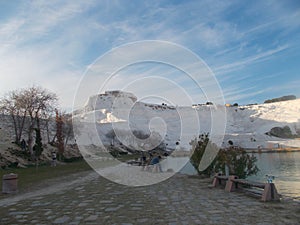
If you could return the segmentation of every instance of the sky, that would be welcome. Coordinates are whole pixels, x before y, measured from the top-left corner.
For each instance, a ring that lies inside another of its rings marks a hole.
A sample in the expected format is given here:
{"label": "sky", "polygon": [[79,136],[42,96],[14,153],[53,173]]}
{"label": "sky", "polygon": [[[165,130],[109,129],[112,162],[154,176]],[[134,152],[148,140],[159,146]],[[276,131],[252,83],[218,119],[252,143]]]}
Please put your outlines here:
{"label": "sky", "polygon": [[[260,103],[267,99],[293,94],[300,98],[300,2],[296,0],[276,1],[224,1],[220,0],[194,1],[140,1],[136,0],[78,1],[48,1],[44,0],[30,1],[10,1],[0,0],[0,96],[12,90],[38,85],[57,93],[62,108],[68,109],[72,108],[74,98],[83,78],[99,58],[108,52],[128,43],[147,40],[161,40],[182,46],[199,56],[214,75],[224,95],[224,102],[241,104]],[[128,81],[132,82],[149,75],[164,77],[169,83],[173,81],[191,97],[194,104],[205,100],[198,98],[201,91],[196,91],[185,74],[167,65],[146,65],[137,64],[121,69],[116,76],[111,79],[107,89],[123,89],[128,86]],[[141,99],[140,93],[150,88],[146,79],[144,83],[136,83],[134,90]],[[158,93],[164,88],[159,89],[160,79],[150,86]],[[166,86],[170,94],[176,95],[176,87]]]}

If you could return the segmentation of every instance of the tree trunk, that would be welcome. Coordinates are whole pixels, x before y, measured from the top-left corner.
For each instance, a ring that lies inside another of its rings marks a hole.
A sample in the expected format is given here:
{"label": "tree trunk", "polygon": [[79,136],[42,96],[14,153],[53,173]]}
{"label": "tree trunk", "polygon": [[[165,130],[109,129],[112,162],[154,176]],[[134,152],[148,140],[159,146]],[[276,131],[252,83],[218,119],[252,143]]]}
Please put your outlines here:
{"label": "tree trunk", "polygon": [[37,129],[40,130],[40,120],[38,114],[38,112],[36,112],[36,116],[35,117],[36,121]]}
{"label": "tree trunk", "polygon": [[64,145],[66,149],[66,147],[69,139],[69,135],[67,135],[65,139],[65,144]]}
{"label": "tree trunk", "polygon": [[16,119],[14,114],[11,114],[11,115],[13,122],[15,134],[15,143],[18,144],[19,144],[18,139],[18,133]]}
{"label": "tree trunk", "polygon": [[51,142],[50,143],[54,144],[55,140],[57,136],[57,134],[55,134]]}
{"label": "tree trunk", "polygon": [[34,155],[33,150],[33,133],[34,127],[33,129],[34,121],[32,117],[31,119],[31,123],[29,127],[28,134],[28,149],[32,158],[33,158]]}
{"label": "tree trunk", "polygon": [[[19,126],[18,138],[18,142],[22,141],[21,140],[24,127],[26,116],[26,111],[25,113],[22,117],[22,118],[18,118],[18,122]],[[20,121],[19,121],[20,119],[22,120]]]}
{"label": "tree trunk", "polygon": [[46,120],[46,128],[47,138],[47,142],[50,143],[50,137],[49,124],[49,120]]}
{"label": "tree trunk", "polygon": [[33,130],[30,126],[29,130],[28,141],[28,149],[32,157],[33,155]]}

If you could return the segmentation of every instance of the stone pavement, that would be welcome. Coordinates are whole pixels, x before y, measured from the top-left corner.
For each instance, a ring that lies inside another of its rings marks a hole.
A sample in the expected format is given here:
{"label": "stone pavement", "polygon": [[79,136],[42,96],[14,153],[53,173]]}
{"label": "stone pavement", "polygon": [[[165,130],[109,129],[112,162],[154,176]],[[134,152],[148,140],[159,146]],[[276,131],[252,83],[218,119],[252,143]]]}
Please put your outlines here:
{"label": "stone pavement", "polygon": [[222,189],[212,189],[208,187],[210,180],[183,175],[177,175],[159,184],[143,187],[129,187],[113,183],[93,173],[83,173],[75,175],[78,177],[67,178],[60,184],[53,184],[49,187],[30,193],[18,195],[0,200],[0,224],[115,224],[173,224],[259,224],[263,225],[272,224],[300,224],[300,203],[289,200],[284,200],[279,203],[265,203],[241,193],[227,193]]}

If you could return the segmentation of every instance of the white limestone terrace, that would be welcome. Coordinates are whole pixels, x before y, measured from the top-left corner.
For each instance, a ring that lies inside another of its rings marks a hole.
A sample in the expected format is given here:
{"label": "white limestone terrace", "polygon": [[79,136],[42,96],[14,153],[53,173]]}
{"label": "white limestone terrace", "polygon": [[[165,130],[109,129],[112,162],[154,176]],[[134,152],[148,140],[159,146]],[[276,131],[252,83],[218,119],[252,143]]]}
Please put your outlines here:
{"label": "white limestone terrace", "polygon": [[[190,149],[189,143],[192,138],[203,132],[211,132],[211,114],[213,110],[216,115],[226,113],[226,130],[223,143],[226,145],[230,139],[234,145],[238,145],[245,148],[256,148],[260,145],[261,147],[266,148],[276,143],[285,146],[300,147],[300,139],[284,139],[266,135],[273,127],[281,127],[288,126],[294,135],[300,128],[300,99],[273,103],[244,106],[231,107],[227,107],[215,105],[199,105],[188,107],[172,106],[152,104],[137,101],[137,97],[131,93],[119,91],[107,91],[103,94],[96,95],[90,97],[83,109],[74,113],[72,117],[88,124],[96,124],[97,130],[102,142],[107,144],[111,141],[106,135],[113,127],[122,128],[127,122],[132,130],[140,130],[147,134],[153,125],[155,131],[159,132],[170,149],[175,148],[175,143],[179,141],[181,149],[186,150]],[[162,118],[154,122],[153,118]]]}

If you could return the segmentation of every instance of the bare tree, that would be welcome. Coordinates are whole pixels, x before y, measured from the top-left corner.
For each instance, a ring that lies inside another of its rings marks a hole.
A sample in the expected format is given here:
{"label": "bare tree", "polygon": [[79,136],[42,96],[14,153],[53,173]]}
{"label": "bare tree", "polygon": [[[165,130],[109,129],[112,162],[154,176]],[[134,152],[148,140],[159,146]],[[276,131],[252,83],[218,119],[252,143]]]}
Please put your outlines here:
{"label": "bare tree", "polygon": [[[54,142],[60,138],[63,143],[64,140],[64,147],[66,147],[70,139],[74,138],[73,128],[72,115],[64,112],[58,112],[58,110],[56,110],[56,116],[55,120],[56,124],[56,132],[51,143],[53,144]],[[62,136],[60,137],[57,136]]]}
{"label": "bare tree", "polygon": [[51,132],[50,127],[49,129],[50,123],[52,118],[51,115],[47,115],[43,117],[45,117],[43,120],[44,124],[44,128],[46,131],[47,138],[47,142],[49,143],[51,142],[50,137]]}
{"label": "bare tree", "polygon": [[69,114],[65,113],[61,116],[63,116],[63,120],[64,124],[63,128],[63,132],[65,139],[65,144],[64,142],[65,147],[66,147],[70,139],[74,138],[73,125],[72,120],[72,116]]}
{"label": "bare tree", "polygon": [[15,137],[15,142],[16,144],[20,144],[21,139],[24,128],[26,118],[28,109],[26,105],[23,97],[23,93],[20,91],[15,90],[8,93],[0,100],[0,109],[3,114],[10,115],[12,119],[14,129]]}
{"label": "bare tree", "polygon": [[52,93],[45,89],[39,86],[33,86],[31,87],[23,90],[23,94],[24,102],[26,102],[27,110],[30,120],[29,126],[28,129],[28,147],[31,154],[33,155],[33,150],[32,152],[33,144],[33,132],[35,128],[40,129],[40,119],[41,119],[46,115],[53,113],[57,99],[56,93]]}
{"label": "bare tree", "polygon": [[15,142],[19,145],[25,126],[26,119],[29,123],[27,128],[28,134],[28,147],[32,156],[33,154],[33,132],[35,128],[40,130],[41,124],[41,119],[45,118],[50,114],[52,114],[54,108],[57,100],[57,97],[55,93],[52,93],[45,89],[41,87],[37,86],[33,86],[25,89],[10,91],[6,96],[1,99],[0,104],[0,108],[2,112],[11,116],[12,118],[15,134]]}
{"label": "bare tree", "polygon": [[104,135],[108,138],[111,139],[111,146],[114,146],[115,142],[116,134],[113,128],[112,130],[111,130],[107,133]]}

